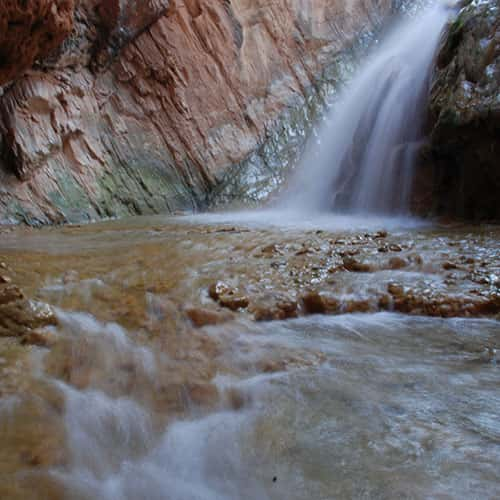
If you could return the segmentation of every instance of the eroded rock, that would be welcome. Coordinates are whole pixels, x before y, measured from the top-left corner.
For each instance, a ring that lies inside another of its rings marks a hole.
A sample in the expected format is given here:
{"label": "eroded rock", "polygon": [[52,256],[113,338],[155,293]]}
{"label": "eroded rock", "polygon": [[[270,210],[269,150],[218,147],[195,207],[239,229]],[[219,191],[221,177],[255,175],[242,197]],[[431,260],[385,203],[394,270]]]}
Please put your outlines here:
{"label": "eroded rock", "polygon": [[284,293],[273,292],[264,294],[253,299],[249,308],[249,312],[253,314],[253,318],[257,321],[261,321],[282,320],[297,317],[297,313],[298,305],[296,300],[290,296]]}
{"label": "eroded rock", "polygon": [[236,289],[221,281],[219,281],[209,286],[209,296],[216,301],[222,306],[235,311],[246,308],[249,304],[249,298]]}
{"label": "eroded rock", "polygon": [[194,326],[199,327],[220,324],[231,320],[233,317],[230,313],[199,307],[190,307],[184,310],[186,314],[193,324]]}
{"label": "eroded rock", "polygon": [[37,59],[45,57],[53,50],[58,47],[70,33],[73,27],[74,0],[3,0],[0,6],[0,86],[11,81],[22,74],[25,70],[30,68]]}
{"label": "eroded rock", "polygon": [[415,205],[420,212],[465,217],[471,219],[500,219],[500,207],[497,194],[500,190],[500,173],[498,161],[500,154],[500,102],[498,90],[500,86],[500,1],[489,0],[482,2],[472,2],[464,8],[450,26],[444,43],[438,57],[435,79],[433,83],[430,104],[431,133],[429,146],[423,149],[417,175]]}

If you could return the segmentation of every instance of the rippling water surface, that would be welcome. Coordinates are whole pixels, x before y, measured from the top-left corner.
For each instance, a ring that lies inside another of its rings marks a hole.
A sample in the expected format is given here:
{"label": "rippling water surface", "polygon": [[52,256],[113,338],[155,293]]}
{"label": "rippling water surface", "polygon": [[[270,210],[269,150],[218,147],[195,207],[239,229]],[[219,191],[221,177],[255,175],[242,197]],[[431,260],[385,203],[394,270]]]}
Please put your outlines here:
{"label": "rippling water surface", "polygon": [[[51,349],[21,348],[6,338],[0,344],[0,417],[2,498],[163,499],[179,500],[244,499],[457,498],[498,498],[500,494],[500,424],[499,369],[494,348],[500,343],[500,323],[495,316],[476,318],[433,318],[388,311],[300,317],[283,321],[255,322],[247,312],[237,312],[220,324],[195,328],[185,314],[186,307],[216,307],[206,292],[210,283],[220,278],[245,287],[250,296],[278,287],[294,294],[312,286],[351,292],[375,293],[385,280],[425,281],[438,288],[448,279],[453,290],[477,287],[470,277],[487,268],[486,277],[499,274],[498,228],[433,227],[414,221],[375,219],[358,222],[345,218],[288,222],[285,230],[267,216],[239,215],[142,219],[36,231],[18,230],[1,236],[0,253],[16,281],[27,293],[56,307],[60,325],[53,327]],[[401,246],[396,255],[420,255],[424,263],[413,269],[379,269],[366,273],[323,273],[315,267],[328,266],[334,253],[363,246],[356,258],[385,259],[387,254],[365,248],[383,229],[389,247]],[[313,261],[314,268],[300,276],[290,275],[290,263],[297,258],[304,269]],[[493,278],[482,286],[493,294],[499,283]],[[444,272],[442,261],[461,264]],[[270,258],[266,252],[271,244],[276,251]],[[475,255],[478,262],[471,265],[468,255]]]}

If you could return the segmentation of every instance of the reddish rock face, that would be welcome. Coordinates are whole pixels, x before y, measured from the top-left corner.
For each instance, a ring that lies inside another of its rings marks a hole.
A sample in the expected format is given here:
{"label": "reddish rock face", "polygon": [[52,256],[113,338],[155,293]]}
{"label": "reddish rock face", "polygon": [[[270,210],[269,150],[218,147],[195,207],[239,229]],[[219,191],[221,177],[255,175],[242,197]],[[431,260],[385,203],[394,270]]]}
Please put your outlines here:
{"label": "reddish rock face", "polygon": [[196,206],[210,187],[231,166],[247,158],[263,144],[284,111],[305,106],[307,96],[325,65],[390,11],[390,1],[362,0],[277,0],[152,0],[139,3],[131,0],[82,0],[75,10],[75,28],[56,55],[7,90],[0,100],[0,122],[2,158],[0,162],[0,218],[41,222],[167,211]]}
{"label": "reddish rock face", "polygon": [[35,60],[46,56],[54,49],[58,47],[69,34],[73,27],[74,0],[3,0],[0,6],[0,86],[18,77],[25,70],[31,67]]}

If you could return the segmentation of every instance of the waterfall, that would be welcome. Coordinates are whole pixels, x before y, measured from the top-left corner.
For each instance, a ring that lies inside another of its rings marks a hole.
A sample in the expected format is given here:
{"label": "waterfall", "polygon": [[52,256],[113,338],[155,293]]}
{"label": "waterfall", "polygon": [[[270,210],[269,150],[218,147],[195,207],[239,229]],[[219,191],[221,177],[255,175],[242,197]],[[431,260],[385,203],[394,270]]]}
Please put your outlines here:
{"label": "waterfall", "polygon": [[420,16],[401,22],[374,52],[329,112],[318,136],[312,138],[281,202],[287,208],[303,211],[325,211],[332,210],[362,213],[403,213],[408,207],[415,160],[422,138],[422,128],[429,91],[429,83],[435,55],[442,31],[449,16],[449,8],[442,5],[435,5],[425,10]]}

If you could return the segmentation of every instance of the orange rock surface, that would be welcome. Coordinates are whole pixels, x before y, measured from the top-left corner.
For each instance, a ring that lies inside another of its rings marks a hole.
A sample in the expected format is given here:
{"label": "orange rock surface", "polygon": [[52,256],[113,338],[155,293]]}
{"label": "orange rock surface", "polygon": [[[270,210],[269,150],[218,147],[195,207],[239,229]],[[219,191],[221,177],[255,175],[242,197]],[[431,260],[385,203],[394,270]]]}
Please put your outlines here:
{"label": "orange rock surface", "polygon": [[[71,34],[53,56],[5,89],[0,99],[0,123],[2,158],[0,162],[0,218],[48,222],[76,218],[83,213],[90,217],[168,211],[195,206],[228,167],[242,161],[263,144],[279,116],[290,107],[303,106],[308,92],[327,63],[390,12],[390,2],[370,0],[275,0],[144,0],[141,9],[132,9],[136,2],[83,0],[75,7],[75,26]],[[42,35],[48,31],[41,28],[39,37],[28,34],[36,16],[24,21],[20,39],[25,40],[27,60],[11,57],[13,66],[0,72],[3,83],[65,39],[71,26],[72,2],[37,2],[37,13],[54,34],[51,44]],[[0,35],[0,53],[10,53],[16,38],[9,27],[10,38]],[[45,4],[59,5],[57,9],[42,10]]]}

